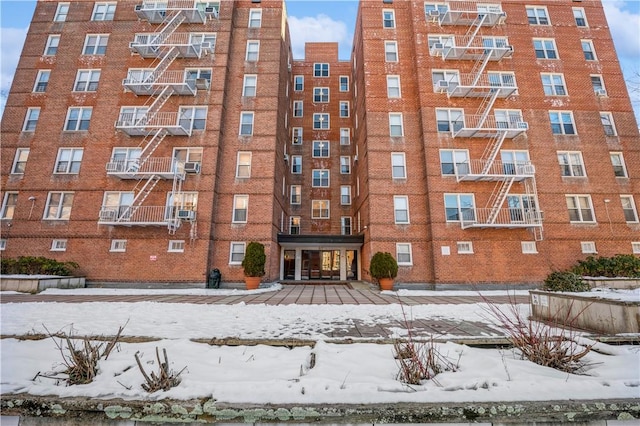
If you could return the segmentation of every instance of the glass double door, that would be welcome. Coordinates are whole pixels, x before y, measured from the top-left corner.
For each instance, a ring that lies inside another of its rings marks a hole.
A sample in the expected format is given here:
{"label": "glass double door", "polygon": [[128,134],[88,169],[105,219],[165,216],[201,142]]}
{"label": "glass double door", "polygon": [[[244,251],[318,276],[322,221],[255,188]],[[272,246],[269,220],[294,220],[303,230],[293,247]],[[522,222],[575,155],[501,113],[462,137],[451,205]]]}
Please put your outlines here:
{"label": "glass double door", "polygon": [[302,253],[301,279],[320,280],[340,280],[340,250],[303,250]]}

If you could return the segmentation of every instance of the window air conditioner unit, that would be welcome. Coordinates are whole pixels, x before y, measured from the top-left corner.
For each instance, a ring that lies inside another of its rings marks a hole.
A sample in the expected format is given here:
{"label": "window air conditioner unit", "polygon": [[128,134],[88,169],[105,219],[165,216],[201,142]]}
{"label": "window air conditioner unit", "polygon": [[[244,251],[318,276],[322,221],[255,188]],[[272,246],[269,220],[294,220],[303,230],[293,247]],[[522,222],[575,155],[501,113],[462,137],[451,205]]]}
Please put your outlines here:
{"label": "window air conditioner unit", "polygon": [[447,91],[449,87],[449,82],[445,80],[439,80],[437,83],[437,91],[442,93]]}
{"label": "window air conditioner unit", "polygon": [[205,7],[205,14],[208,15],[213,16],[217,18],[218,16],[218,12],[215,7]]}
{"label": "window air conditioner unit", "polygon": [[429,16],[432,17],[438,17],[440,14],[439,10],[435,9],[437,10],[430,10],[429,12]]}
{"label": "window air conditioner unit", "polygon": [[191,210],[179,210],[178,209],[177,214],[178,219],[187,220],[194,220],[195,218],[195,212]]}
{"label": "window air conditioner unit", "polygon": [[116,214],[117,213],[113,210],[101,210],[100,213],[100,220],[103,221],[111,221],[115,220]]}
{"label": "window air conditioner unit", "polygon": [[196,88],[199,89],[204,90],[208,90],[209,88],[209,82],[207,79],[203,78],[197,78],[195,81]]}
{"label": "window air conditioner unit", "polygon": [[519,174],[524,175],[531,175],[535,174],[535,166],[531,164],[527,164],[529,165],[524,165],[519,168]]}
{"label": "window air conditioner unit", "polygon": [[199,173],[200,171],[200,163],[198,162],[185,162],[184,165],[184,171],[187,173]]}
{"label": "window air conditioner unit", "polygon": [[202,43],[201,44],[201,49],[204,50],[210,50],[212,47],[210,42],[204,42]]}
{"label": "window air conditioner unit", "polygon": [[137,4],[139,5],[135,5],[135,11],[141,11],[143,8],[143,4]]}
{"label": "window air conditioner unit", "polygon": [[605,89],[598,89],[595,91],[597,96],[602,97],[606,97],[607,95],[607,93]]}
{"label": "window air conditioner unit", "polygon": [[443,43],[437,42],[438,43],[434,43],[432,48],[436,50],[442,50],[444,47]]}

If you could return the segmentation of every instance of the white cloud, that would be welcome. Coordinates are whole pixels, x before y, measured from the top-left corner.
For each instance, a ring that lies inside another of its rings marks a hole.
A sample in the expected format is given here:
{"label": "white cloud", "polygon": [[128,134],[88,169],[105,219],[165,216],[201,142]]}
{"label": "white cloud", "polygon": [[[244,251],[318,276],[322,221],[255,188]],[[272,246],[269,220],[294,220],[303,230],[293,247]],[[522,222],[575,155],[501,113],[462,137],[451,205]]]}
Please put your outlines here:
{"label": "white cloud", "polygon": [[6,100],[16,68],[18,64],[21,52],[26,36],[28,28],[0,28],[0,34],[0,114],[4,109]]}
{"label": "white cloud", "polygon": [[293,55],[295,59],[300,59],[304,58],[304,47],[306,42],[337,42],[341,45],[346,44],[351,44],[352,40],[345,23],[341,21],[336,21],[324,14],[319,14],[314,17],[307,16],[300,18],[293,16],[288,16],[292,45]]}
{"label": "white cloud", "polygon": [[604,9],[613,39],[614,39],[618,56],[625,59],[639,61],[640,59],[640,36],[637,29],[640,28],[640,8],[636,8],[635,13],[622,9],[626,5],[633,5],[633,2],[613,0],[603,2]]}

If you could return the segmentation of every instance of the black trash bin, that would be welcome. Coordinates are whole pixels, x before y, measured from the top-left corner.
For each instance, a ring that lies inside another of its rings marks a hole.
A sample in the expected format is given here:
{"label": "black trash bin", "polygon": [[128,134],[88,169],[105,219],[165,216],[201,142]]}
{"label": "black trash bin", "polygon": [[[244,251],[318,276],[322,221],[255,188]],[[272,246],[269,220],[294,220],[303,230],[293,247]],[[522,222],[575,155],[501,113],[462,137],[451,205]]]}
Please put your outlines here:
{"label": "black trash bin", "polygon": [[210,271],[209,276],[207,287],[208,288],[219,288],[220,286],[221,278],[221,274],[220,270],[216,268]]}

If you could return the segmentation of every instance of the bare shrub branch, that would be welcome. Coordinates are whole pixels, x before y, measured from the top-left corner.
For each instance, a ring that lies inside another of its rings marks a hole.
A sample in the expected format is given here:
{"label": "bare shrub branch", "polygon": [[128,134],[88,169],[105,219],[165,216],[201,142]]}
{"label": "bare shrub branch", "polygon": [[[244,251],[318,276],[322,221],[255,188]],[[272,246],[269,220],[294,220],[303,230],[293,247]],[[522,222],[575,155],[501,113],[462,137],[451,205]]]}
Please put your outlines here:
{"label": "bare shrub branch", "polygon": [[166,349],[163,348],[164,363],[161,360],[158,348],[156,346],[156,357],[158,364],[158,374],[152,372],[148,375],[143,367],[137,352],[134,355],[139,368],[146,382],[141,385],[143,389],[150,393],[153,393],[160,390],[167,391],[171,388],[177,386],[181,382],[180,375],[186,368],[185,366],[180,372],[176,373],[170,370]]}

